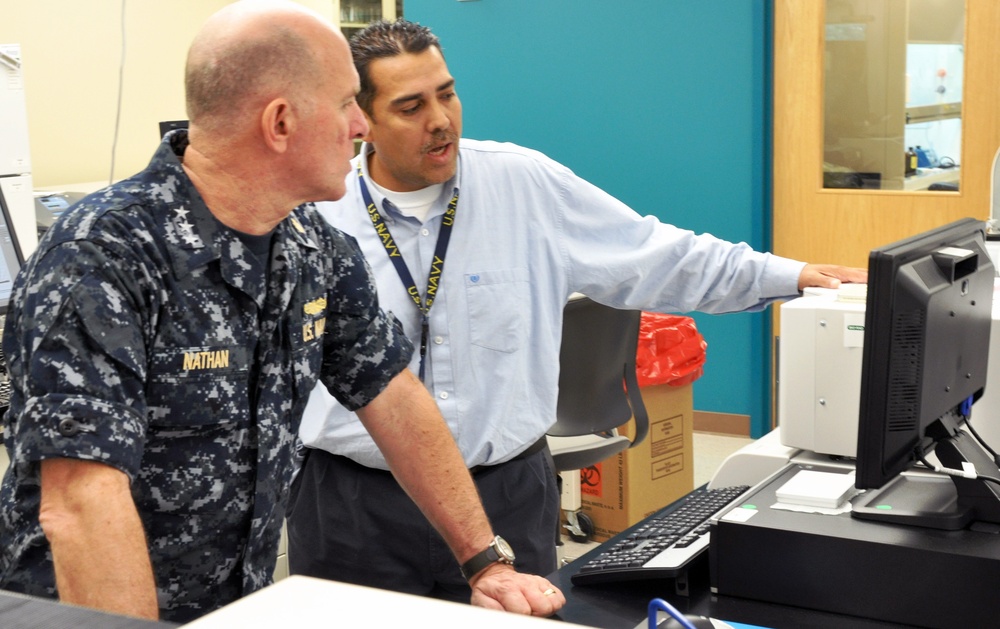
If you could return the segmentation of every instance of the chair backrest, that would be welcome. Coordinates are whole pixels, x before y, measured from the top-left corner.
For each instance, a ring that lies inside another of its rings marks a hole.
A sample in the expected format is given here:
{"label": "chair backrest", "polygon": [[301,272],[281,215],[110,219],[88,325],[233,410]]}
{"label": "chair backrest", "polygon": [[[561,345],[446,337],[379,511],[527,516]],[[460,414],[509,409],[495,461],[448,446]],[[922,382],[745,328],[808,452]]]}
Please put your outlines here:
{"label": "chair backrest", "polygon": [[637,310],[620,310],[600,304],[588,298],[582,297],[569,301],[565,307],[560,355],[560,370],[557,421],[548,431],[549,435],[563,437],[603,433],[623,425],[634,415],[636,421],[636,433],[631,445],[639,443],[648,433],[648,418],[636,381],[635,360],[641,313]]}

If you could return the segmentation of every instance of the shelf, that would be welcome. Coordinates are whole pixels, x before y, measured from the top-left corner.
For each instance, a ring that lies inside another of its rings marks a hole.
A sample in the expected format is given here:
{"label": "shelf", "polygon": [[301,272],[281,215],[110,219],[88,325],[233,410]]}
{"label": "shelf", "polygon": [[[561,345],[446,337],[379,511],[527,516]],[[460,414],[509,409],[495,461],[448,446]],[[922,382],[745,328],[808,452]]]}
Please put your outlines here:
{"label": "shelf", "polygon": [[960,179],[960,171],[959,167],[947,168],[949,169],[931,168],[919,168],[917,174],[905,178],[904,183],[904,190],[910,191],[925,190],[933,183],[958,183]]}
{"label": "shelf", "polygon": [[961,114],[962,106],[961,102],[939,104],[911,107],[906,107],[906,123],[911,124],[950,119],[961,119]]}

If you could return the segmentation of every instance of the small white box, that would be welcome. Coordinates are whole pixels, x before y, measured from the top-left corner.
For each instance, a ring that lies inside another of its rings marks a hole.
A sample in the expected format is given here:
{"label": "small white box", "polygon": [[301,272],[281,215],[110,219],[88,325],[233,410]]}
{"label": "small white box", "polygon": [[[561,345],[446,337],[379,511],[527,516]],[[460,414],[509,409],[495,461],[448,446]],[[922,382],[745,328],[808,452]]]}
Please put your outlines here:
{"label": "small white box", "polygon": [[843,501],[855,490],[855,474],[853,470],[847,473],[824,472],[809,470],[800,470],[775,493],[779,502],[792,505],[798,505],[836,509],[842,505]]}

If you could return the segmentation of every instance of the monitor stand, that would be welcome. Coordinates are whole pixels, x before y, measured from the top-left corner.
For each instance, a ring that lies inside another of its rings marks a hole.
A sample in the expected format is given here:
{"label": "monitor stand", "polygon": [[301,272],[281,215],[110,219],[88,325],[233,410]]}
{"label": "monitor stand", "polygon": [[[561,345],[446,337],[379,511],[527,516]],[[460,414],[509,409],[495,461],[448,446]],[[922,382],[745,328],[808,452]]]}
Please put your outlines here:
{"label": "monitor stand", "polygon": [[947,530],[959,530],[964,528],[972,521],[973,513],[971,509],[959,507],[956,487],[950,478],[941,476],[913,475],[904,472],[881,488],[867,491],[853,500],[851,514],[853,518]]}
{"label": "monitor stand", "polygon": [[991,478],[995,481],[950,476],[957,489],[959,507],[974,510],[974,519],[978,522],[1000,524],[1000,468],[995,461],[972,435],[962,430],[955,430],[951,435],[936,442],[935,453],[942,466],[952,469],[973,471],[980,476]]}
{"label": "monitor stand", "polygon": [[[903,473],[879,489],[870,490],[854,499],[852,506],[852,516],[857,518],[947,530],[962,530],[973,521],[984,528],[989,528],[989,523],[1000,526],[1000,484],[977,479],[954,476],[929,476]],[[938,423],[934,452],[943,467],[958,470],[972,470],[981,475],[1000,479],[1000,468],[969,433],[959,429],[948,419],[943,418]]]}

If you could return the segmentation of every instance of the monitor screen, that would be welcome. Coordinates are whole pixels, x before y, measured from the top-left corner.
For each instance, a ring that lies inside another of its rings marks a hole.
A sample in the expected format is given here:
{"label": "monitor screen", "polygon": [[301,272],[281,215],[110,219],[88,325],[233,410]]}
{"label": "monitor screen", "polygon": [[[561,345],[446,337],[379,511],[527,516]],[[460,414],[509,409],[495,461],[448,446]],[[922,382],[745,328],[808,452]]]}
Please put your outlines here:
{"label": "monitor screen", "polygon": [[[869,257],[869,280],[866,306],[857,454],[856,487],[870,490],[853,503],[853,516],[950,529],[962,528],[973,520],[1000,521],[1000,486],[985,480],[942,475],[952,469],[1000,479],[1000,468],[962,425],[968,424],[973,402],[982,396],[986,382],[994,277],[994,269],[985,248],[985,222],[965,219],[872,251]],[[917,462],[939,468],[937,472],[922,471]],[[941,465],[927,462],[932,451]],[[914,468],[917,474],[900,475]]]}
{"label": "monitor screen", "polygon": [[2,186],[0,189],[0,314],[6,314],[8,308],[14,280],[22,265],[24,260],[15,232],[11,227],[12,223],[9,207],[4,197]]}
{"label": "monitor screen", "polygon": [[159,129],[160,139],[169,132],[176,129],[187,129],[189,125],[189,120],[174,120],[172,121],[159,121]]}

